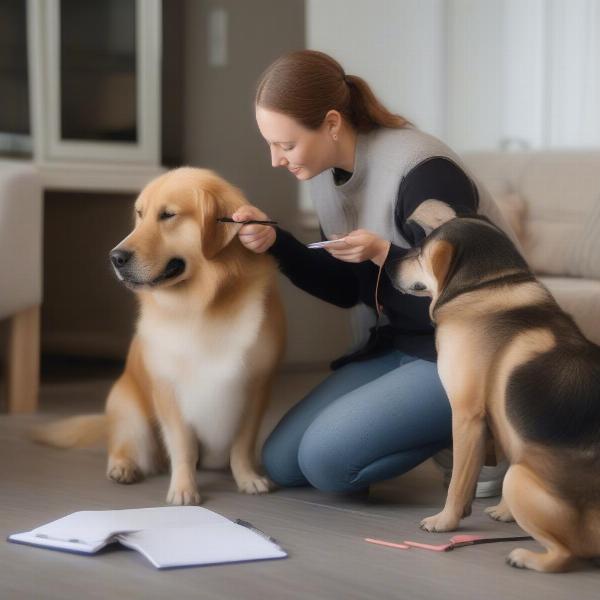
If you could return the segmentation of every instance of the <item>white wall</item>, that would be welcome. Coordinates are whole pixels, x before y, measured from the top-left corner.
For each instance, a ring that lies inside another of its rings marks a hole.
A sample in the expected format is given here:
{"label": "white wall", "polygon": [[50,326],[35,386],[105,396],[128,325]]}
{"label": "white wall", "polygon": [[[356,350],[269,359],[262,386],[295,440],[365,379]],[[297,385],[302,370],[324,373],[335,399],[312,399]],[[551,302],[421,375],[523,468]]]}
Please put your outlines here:
{"label": "white wall", "polygon": [[340,62],[347,73],[364,77],[387,108],[406,117],[422,129],[439,136],[444,136],[445,118],[443,107],[445,100],[445,17],[444,0],[306,0],[306,23],[307,47],[329,53]]}
{"label": "white wall", "polygon": [[498,148],[579,148],[600,146],[600,2],[596,0],[448,0],[448,86],[447,141],[458,151]]}
{"label": "white wall", "polygon": [[522,147],[537,148],[600,147],[600,0],[307,0],[307,46],[330,53],[339,60],[348,72],[363,76],[388,107],[412,120],[418,127],[440,137],[457,151]]}
{"label": "white wall", "polygon": [[544,145],[544,90],[546,74],[545,66],[544,7],[544,0],[504,0],[505,9],[502,21],[502,36],[500,42],[503,56],[502,71],[503,101],[501,105],[501,119],[499,139],[521,141],[530,147],[540,147]]}
{"label": "white wall", "polygon": [[501,30],[501,2],[493,2],[477,0],[451,0],[447,23],[448,38],[447,57],[447,86],[448,93],[446,134],[448,142],[459,148],[471,148],[475,146],[492,147],[497,143],[501,122],[501,95],[502,75],[500,50]]}
{"label": "white wall", "polygon": [[526,145],[532,147],[540,146],[543,138],[542,126],[544,69],[543,0],[448,0],[448,73],[447,142],[458,151],[497,148],[502,145]]}

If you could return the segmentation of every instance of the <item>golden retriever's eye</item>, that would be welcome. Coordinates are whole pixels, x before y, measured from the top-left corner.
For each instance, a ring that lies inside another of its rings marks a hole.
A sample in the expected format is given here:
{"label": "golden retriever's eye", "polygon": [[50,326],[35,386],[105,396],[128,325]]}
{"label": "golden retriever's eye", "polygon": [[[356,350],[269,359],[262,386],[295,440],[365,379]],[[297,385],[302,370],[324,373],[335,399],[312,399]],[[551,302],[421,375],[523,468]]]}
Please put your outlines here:
{"label": "golden retriever's eye", "polygon": [[159,215],[159,220],[161,220],[161,221],[170,219],[176,216],[176,214],[165,210],[166,211],[162,211]]}
{"label": "golden retriever's eye", "polygon": [[142,211],[140,209],[136,209],[136,215],[140,218],[142,218]]}

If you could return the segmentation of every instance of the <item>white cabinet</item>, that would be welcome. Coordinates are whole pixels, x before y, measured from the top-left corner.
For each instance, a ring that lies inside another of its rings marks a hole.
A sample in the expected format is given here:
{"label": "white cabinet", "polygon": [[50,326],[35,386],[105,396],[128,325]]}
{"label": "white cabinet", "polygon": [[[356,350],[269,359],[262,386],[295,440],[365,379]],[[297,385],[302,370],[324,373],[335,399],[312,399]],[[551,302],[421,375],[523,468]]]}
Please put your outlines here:
{"label": "white cabinet", "polygon": [[[27,94],[29,116],[25,107],[13,118],[0,119],[0,154],[29,154],[42,172],[46,187],[69,189],[137,190],[151,177],[160,172],[160,148],[161,0],[0,0],[0,14],[11,18],[17,28],[25,23],[26,44],[19,39],[19,31],[13,32],[11,63],[0,74],[0,84],[12,85],[14,99]],[[27,65],[27,81],[23,82],[23,64]],[[27,61],[20,56],[21,48],[27,50]],[[28,119],[28,128],[22,125]]]}

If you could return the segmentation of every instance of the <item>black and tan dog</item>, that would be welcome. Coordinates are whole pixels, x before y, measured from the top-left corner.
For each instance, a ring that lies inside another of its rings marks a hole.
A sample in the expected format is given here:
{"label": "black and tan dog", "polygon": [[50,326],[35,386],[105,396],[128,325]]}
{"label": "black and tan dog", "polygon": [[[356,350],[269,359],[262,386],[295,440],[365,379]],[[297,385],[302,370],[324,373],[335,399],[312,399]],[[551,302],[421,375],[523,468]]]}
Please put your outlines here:
{"label": "black and tan dog", "polygon": [[468,515],[482,460],[488,427],[511,463],[505,478],[501,504],[486,510],[496,520],[514,520],[547,550],[540,553],[519,548],[512,551],[507,560],[512,566],[551,572],[567,570],[576,557],[591,558],[600,556],[600,348],[586,340],[571,318],[561,310],[547,289],[537,281],[523,258],[505,234],[484,218],[454,218],[433,231],[418,248],[388,269],[395,286],[405,293],[432,296],[430,315],[436,326],[439,374],[452,406],[454,467],[445,507],[439,514],[422,520],[421,527],[429,532],[454,530],[462,517]]}

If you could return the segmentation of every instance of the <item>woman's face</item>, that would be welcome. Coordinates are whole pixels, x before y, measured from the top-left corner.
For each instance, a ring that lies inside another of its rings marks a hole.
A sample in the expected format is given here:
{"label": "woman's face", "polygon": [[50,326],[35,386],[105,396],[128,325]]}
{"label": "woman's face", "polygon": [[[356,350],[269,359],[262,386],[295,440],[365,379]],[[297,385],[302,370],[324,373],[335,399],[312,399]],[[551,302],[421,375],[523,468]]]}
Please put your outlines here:
{"label": "woman's face", "polygon": [[332,137],[331,124],[326,122],[317,130],[308,129],[292,118],[281,113],[265,109],[259,106],[256,110],[256,119],[260,132],[270,147],[272,167],[286,167],[298,180],[307,180],[334,166],[335,162],[335,144]]}

